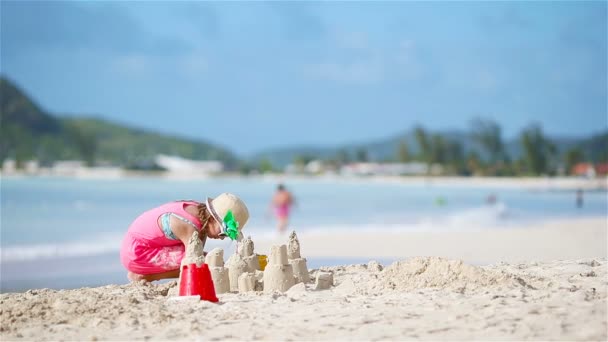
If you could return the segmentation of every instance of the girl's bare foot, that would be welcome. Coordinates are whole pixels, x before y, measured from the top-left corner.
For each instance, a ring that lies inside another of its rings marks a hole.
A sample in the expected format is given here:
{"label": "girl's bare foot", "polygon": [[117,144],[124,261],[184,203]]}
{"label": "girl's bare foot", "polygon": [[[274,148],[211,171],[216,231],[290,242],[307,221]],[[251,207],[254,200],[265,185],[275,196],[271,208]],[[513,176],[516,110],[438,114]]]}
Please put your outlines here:
{"label": "girl's bare foot", "polygon": [[127,275],[128,279],[133,282],[138,282],[143,281],[150,282],[159,280],[164,279],[175,278],[179,278],[180,270],[176,269],[177,270],[173,270],[161,273],[144,275],[134,273],[129,271]]}
{"label": "girl's bare foot", "polygon": [[127,275],[128,279],[133,282],[138,282],[142,280],[147,280],[145,276],[143,275],[137,274],[129,271]]}

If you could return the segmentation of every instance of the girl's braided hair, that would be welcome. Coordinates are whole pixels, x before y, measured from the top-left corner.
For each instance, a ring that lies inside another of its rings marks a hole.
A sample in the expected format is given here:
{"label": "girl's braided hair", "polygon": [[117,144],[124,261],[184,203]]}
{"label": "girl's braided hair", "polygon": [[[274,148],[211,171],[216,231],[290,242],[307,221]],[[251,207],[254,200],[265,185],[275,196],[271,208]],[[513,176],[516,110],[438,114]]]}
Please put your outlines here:
{"label": "girl's braided hair", "polygon": [[195,200],[179,200],[175,202],[191,202],[198,203],[197,207],[198,211],[198,213],[197,217],[199,220],[201,224],[201,232],[204,232],[206,236],[206,232],[207,224],[211,216],[211,215],[207,207],[205,202],[199,202]]}
{"label": "girl's braided hair", "polygon": [[198,211],[198,218],[201,223],[201,230],[206,229],[207,224],[210,218],[211,218],[211,214],[207,208],[206,203],[199,203],[197,207]]}

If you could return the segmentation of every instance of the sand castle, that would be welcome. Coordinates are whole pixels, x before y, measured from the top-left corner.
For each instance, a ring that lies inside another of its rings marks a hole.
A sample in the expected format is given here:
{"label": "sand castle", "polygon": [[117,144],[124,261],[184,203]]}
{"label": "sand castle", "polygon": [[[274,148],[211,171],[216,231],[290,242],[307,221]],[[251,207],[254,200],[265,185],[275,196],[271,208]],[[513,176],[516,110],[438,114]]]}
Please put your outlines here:
{"label": "sand castle", "polygon": [[[290,234],[288,245],[272,246],[269,261],[264,272],[260,271],[258,255],[254,253],[254,244],[250,236],[238,244],[236,253],[229,258],[224,268],[223,251],[220,247],[209,252],[205,260],[209,266],[217,293],[259,291],[272,292],[276,290],[283,292],[300,282],[306,283],[311,281],[307,268],[306,259],[301,257],[299,241],[295,231]],[[184,260],[200,262],[200,258],[192,254],[192,258],[185,257]],[[202,246],[200,248],[202,254]]]}
{"label": "sand castle", "polygon": [[319,271],[316,275],[315,284],[315,289],[318,290],[328,289],[332,286],[333,286],[334,281],[333,277],[333,273],[329,272],[323,272]]}
{"label": "sand castle", "polygon": [[295,230],[290,235],[288,244],[287,253],[288,260],[292,267],[294,276],[297,283],[301,282],[306,283],[310,282],[310,276],[307,267],[307,263],[306,259],[301,257],[300,252],[300,245]]}
{"label": "sand castle", "polygon": [[219,294],[229,292],[230,290],[229,270],[224,267],[223,249],[219,248],[215,248],[208,253],[205,259],[205,261],[209,266],[213,281],[216,293]]}
{"label": "sand castle", "polygon": [[258,259],[258,255],[254,253],[254,244],[250,236],[237,244],[237,252],[229,258],[228,263],[229,273],[230,291],[234,291],[243,292],[252,291],[256,289],[261,289],[261,284],[257,284],[257,278],[261,278],[258,275],[256,278],[256,272],[259,272],[260,268]]}
{"label": "sand castle", "polygon": [[258,255],[254,253],[254,244],[250,236],[249,236],[238,244],[237,248],[237,252],[247,264],[249,269],[248,272],[255,272],[255,270],[260,270],[259,260],[258,259]]}
{"label": "sand castle", "polygon": [[[185,254],[181,262],[180,271],[185,265],[195,264],[199,267],[206,262],[203,253],[203,245],[202,241],[198,237],[198,232],[194,232],[190,238],[187,245],[185,247]],[[178,285],[177,287],[179,290],[181,281],[181,275],[178,279]]]}
{"label": "sand castle", "polygon": [[239,276],[238,281],[238,291],[241,293],[252,291],[256,291],[256,277],[254,273],[244,273]]}
{"label": "sand castle", "polygon": [[286,245],[281,245],[279,246],[272,246],[270,254],[269,262],[264,271],[263,282],[264,280],[264,292],[269,293],[276,290],[282,292],[286,291],[295,284],[295,278],[294,278],[292,265],[288,263],[287,250]]}
{"label": "sand castle", "polygon": [[248,264],[244,261],[242,257],[239,253],[235,253],[229,258],[227,262],[227,266],[229,270],[230,291],[238,292],[238,280],[241,275],[249,272],[249,268]]}
{"label": "sand castle", "polygon": [[185,253],[184,257],[181,262],[181,266],[192,264],[195,264],[200,267],[205,262],[205,258],[203,252],[203,245],[202,241],[198,237],[198,232],[194,232],[190,238],[186,247]]}

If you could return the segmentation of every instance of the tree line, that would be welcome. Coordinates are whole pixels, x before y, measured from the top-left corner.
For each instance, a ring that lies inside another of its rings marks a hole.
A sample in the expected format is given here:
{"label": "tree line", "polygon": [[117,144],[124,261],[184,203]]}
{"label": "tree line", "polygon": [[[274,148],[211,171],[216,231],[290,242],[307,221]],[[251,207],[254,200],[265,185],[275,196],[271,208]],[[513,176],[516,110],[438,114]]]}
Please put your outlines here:
{"label": "tree line", "polygon": [[[292,163],[302,166],[315,159],[320,159],[336,168],[351,162],[421,162],[427,164],[429,171],[431,165],[438,164],[443,166],[443,174],[490,176],[525,176],[554,175],[559,173],[570,174],[574,165],[585,162],[596,163],[606,163],[608,159],[608,132],[569,145],[562,142],[558,143],[564,150],[558,149],[558,144],[547,136],[539,124],[531,124],[523,129],[517,137],[517,146],[520,151],[516,156],[509,153],[502,134],[501,126],[492,119],[477,118],[472,120],[465,139],[455,139],[446,134],[434,133],[419,125],[412,130],[415,146],[410,146],[405,138],[398,141],[393,157],[376,160],[370,157],[366,148],[360,147],[349,153],[346,149],[340,149],[331,158],[317,158],[312,155],[297,155]],[[267,160],[263,160],[258,164],[261,172],[273,170],[272,164]]]}

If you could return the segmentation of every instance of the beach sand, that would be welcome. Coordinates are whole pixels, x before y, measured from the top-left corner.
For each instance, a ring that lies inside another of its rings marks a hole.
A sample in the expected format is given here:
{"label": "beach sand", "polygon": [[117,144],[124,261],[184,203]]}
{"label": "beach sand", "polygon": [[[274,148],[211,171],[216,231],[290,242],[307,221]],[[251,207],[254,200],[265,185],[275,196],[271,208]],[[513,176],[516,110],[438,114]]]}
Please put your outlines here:
{"label": "beach sand", "polygon": [[[447,258],[460,259],[468,263],[479,265],[501,262],[547,261],[585,258],[606,257],[608,252],[608,218],[596,218],[563,219],[525,227],[521,226],[488,229],[474,222],[470,223],[466,231],[453,231],[405,232],[387,231],[375,233],[353,231],[332,233],[298,232],[298,236],[302,244],[303,257],[336,258],[358,258],[394,260],[419,256],[439,256]],[[287,235],[254,242],[256,251],[269,251],[271,245],[285,243]]]}
{"label": "beach sand", "polygon": [[[330,237],[322,240],[314,235],[299,234],[302,256],[346,256],[399,258],[398,262],[386,266],[370,260],[367,264],[324,267],[320,270],[334,273],[334,286],[327,290],[315,290],[314,284],[297,284],[285,293],[268,293],[256,292],[219,294],[219,304],[185,297],[176,297],[176,281],[160,284],[129,284],[67,290],[40,289],[0,295],[0,340],[254,340],[563,340],[607,340],[607,296],[606,219],[580,219],[523,229],[460,232],[398,233],[380,238],[368,234]],[[265,252],[265,243],[256,243],[256,253]],[[318,270],[309,270],[313,280]]]}

